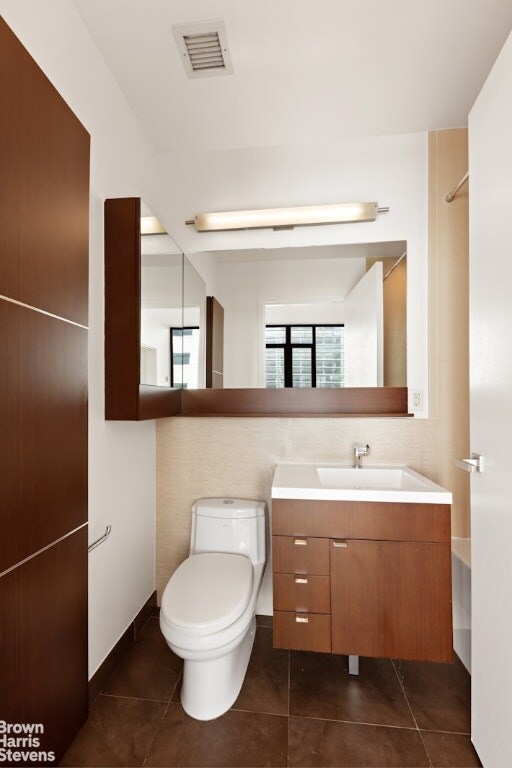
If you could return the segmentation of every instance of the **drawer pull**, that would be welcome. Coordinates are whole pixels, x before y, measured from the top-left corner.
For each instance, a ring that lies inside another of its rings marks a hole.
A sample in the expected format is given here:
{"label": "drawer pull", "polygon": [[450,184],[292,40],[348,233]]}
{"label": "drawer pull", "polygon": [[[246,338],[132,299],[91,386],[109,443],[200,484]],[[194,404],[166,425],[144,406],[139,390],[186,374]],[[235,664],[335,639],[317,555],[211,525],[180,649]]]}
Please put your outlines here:
{"label": "drawer pull", "polygon": [[305,576],[295,576],[295,578],[294,580],[296,584],[308,584],[308,578]]}
{"label": "drawer pull", "polygon": [[309,617],[307,616],[296,615],[295,619],[296,623],[305,623],[305,624],[309,623]]}
{"label": "drawer pull", "polygon": [[348,545],[346,541],[344,540],[334,540],[333,542],[333,546],[336,548],[347,548]]}
{"label": "drawer pull", "polygon": [[307,546],[307,540],[305,539],[301,539],[298,538],[294,539],[294,545],[299,546]]}

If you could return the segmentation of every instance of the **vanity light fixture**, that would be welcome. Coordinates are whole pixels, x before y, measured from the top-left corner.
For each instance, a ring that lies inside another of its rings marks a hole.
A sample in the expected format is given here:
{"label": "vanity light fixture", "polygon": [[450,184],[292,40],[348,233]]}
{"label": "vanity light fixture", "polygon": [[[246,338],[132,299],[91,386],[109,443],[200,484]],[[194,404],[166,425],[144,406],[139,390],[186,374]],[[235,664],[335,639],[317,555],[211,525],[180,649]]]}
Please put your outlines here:
{"label": "vanity light fixture", "polygon": [[186,225],[195,225],[197,232],[223,231],[266,228],[279,229],[289,229],[299,226],[303,226],[374,221],[379,213],[390,211],[388,207],[379,207],[377,202],[366,202],[362,203],[348,203],[281,208],[204,213],[196,214],[194,219],[185,221]]}

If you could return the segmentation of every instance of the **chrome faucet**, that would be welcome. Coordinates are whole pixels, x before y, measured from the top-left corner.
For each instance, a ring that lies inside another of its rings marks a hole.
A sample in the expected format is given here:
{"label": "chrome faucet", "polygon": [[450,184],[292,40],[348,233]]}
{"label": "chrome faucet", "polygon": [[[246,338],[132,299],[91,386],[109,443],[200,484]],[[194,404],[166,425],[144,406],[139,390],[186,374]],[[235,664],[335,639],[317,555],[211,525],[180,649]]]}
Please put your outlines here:
{"label": "chrome faucet", "polygon": [[360,443],[353,443],[354,455],[354,468],[362,468],[362,457],[368,455],[369,451],[369,445]]}

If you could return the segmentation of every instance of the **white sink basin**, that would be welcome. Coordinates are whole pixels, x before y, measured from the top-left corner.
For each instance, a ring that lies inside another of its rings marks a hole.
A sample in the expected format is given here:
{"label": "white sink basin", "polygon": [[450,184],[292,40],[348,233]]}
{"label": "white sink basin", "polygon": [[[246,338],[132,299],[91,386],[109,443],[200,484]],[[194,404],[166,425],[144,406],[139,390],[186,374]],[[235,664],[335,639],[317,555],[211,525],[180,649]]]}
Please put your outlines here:
{"label": "white sink basin", "polygon": [[278,463],[275,470],[272,488],[272,498],[304,499],[402,502],[451,504],[453,494],[405,465],[395,466],[369,466],[357,468],[331,464]]}

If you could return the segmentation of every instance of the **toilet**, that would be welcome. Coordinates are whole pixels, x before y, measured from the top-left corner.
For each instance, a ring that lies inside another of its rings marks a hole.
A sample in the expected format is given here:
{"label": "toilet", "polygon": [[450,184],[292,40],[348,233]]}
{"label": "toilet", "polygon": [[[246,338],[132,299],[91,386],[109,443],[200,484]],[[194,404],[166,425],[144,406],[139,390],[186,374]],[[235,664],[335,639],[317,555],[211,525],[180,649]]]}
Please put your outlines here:
{"label": "toilet", "polygon": [[202,498],[192,506],[192,525],[189,556],[172,575],[163,593],[160,612],[160,627],[168,645],[184,662],[181,702],[186,712],[195,719],[208,720],[218,717],[231,707],[240,692],[250,657],[256,629],[255,607],[266,562],[266,504],[260,501],[231,498]]}

